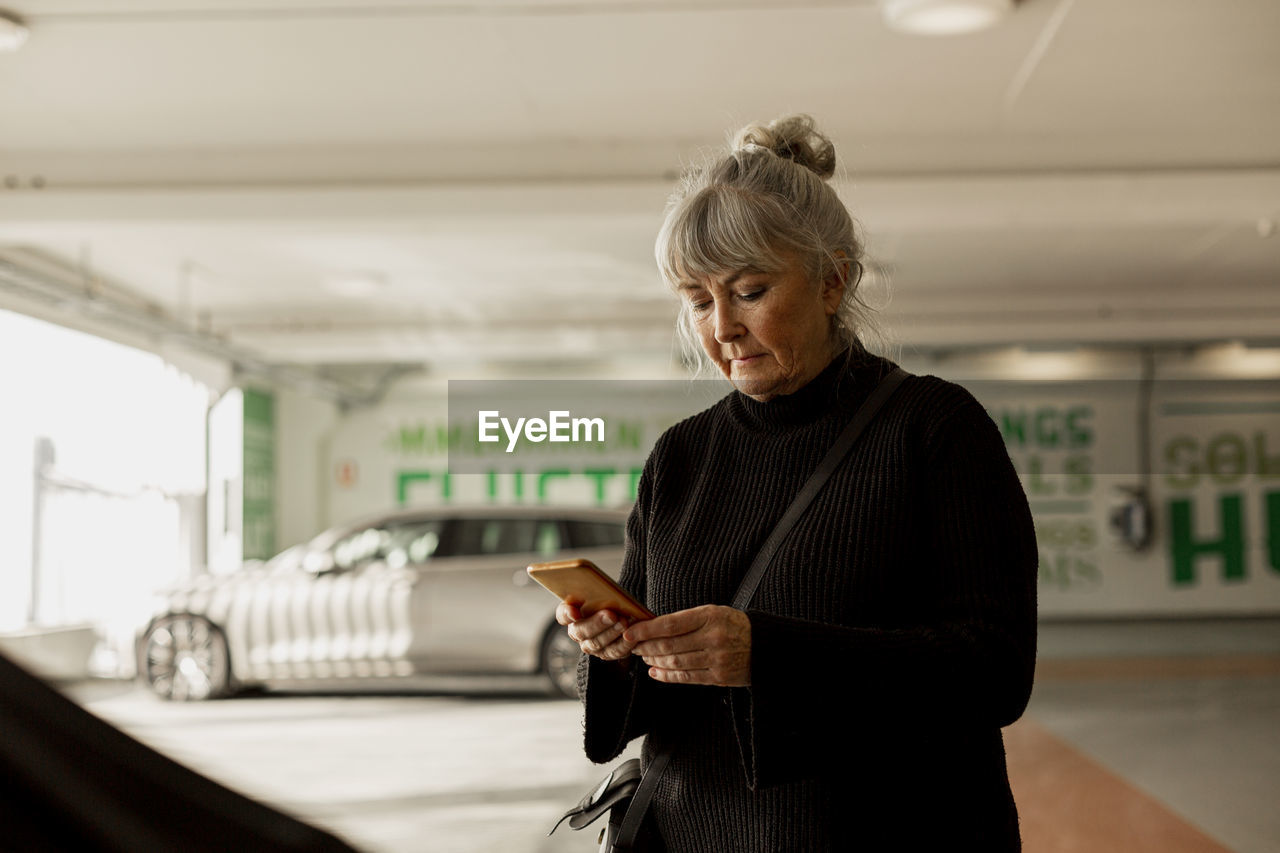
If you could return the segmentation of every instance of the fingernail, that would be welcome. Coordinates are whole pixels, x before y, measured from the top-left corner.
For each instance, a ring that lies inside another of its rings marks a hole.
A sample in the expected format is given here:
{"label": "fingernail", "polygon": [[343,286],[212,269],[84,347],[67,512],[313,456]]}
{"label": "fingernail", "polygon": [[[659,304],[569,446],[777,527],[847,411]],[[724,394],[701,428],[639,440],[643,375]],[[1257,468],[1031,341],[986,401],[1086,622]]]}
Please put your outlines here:
{"label": "fingernail", "polygon": [[606,611],[602,616],[602,620],[606,626],[610,626],[614,624],[614,617],[610,612]]}

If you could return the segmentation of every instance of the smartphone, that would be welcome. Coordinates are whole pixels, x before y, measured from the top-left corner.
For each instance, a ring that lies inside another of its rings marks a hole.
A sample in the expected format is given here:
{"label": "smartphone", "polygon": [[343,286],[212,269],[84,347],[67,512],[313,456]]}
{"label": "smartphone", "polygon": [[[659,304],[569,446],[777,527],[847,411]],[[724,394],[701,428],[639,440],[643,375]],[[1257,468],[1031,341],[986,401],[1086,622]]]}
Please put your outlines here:
{"label": "smartphone", "polygon": [[654,618],[654,614],[632,597],[588,559],[571,559],[529,565],[526,570],[530,577],[562,600],[576,604],[585,617],[606,608],[632,622]]}

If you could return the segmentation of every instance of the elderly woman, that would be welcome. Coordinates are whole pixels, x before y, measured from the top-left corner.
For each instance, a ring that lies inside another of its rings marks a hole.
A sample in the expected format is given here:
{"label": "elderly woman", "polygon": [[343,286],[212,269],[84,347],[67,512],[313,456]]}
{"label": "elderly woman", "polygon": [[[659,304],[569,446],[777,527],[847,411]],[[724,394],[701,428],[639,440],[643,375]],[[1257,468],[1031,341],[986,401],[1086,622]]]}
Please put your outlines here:
{"label": "elderly woman", "polygon": [[607,610],[587,616],[562,603],[557,616],[587,655],[579,675],[585,703],[585,749],[593,762],[612,760],[634,738],[644,734],[643,761],[670,752],[645,818],[669,851],[1017,850],[1021,845],[999,729],[1019,718],[1030,695],[1035,657],[1037,552],[1028,504],[997,430],[981,405],[962,387],[929,376],[907,378],[880,411],[786,539],[745,612],[726,606],[762,543],[861,403],[895,364],[869,353],[859,338],[869,319],[857,293],[863,252],[850,215],[826,180],[834,173],[834,147],[800,115],[741,130],[728,156],[689,175],[673,197],[656,247],[660,271],[682,300],[682,323],[736,391],[661,435],[647,462],[629,522],[621,584],[658,616],[632,625]]}

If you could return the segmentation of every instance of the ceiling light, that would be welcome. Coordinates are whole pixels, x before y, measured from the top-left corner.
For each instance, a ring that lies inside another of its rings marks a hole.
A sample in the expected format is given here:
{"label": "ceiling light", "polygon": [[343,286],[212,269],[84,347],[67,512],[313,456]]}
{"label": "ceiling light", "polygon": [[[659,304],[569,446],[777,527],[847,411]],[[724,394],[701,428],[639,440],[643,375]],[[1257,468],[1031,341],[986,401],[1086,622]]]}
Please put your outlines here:
{"label": "ceiling light", "polygon": [[29,33],[28,29],[21,20],[11,13],[0,10],[0,52],[10,52],[18,50],[26,41]]}
{"label": "ceiling light", "polygon": [[324,283],[327,290],[336,295],[352,298],[359,298],[373,295],[385,290],[388,284],[387,277],[381,273],[369,271],[358,271],[327,278]]}
{"label": "ceiling light", "polygon": [[1014,9],[1014,0],[881,0],[881,9],[885,22],[892,30],[915,35],[956,35],[977,31],[994,25]]}

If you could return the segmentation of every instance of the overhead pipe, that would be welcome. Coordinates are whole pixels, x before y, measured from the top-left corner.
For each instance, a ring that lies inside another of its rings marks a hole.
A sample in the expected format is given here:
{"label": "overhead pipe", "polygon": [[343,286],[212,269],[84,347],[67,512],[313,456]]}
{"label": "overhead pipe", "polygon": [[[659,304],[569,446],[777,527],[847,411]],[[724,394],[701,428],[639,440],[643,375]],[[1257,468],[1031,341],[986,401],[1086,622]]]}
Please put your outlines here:
{"label": "overhead pipe", "polygon": [[326,398],[336,403],[343,411],[376,405],[384,397],[393,381],[401,376],[421,370],[419,365],[393,365],[384,372],[372,389],[355,386],[327,376],[317,368],[273,363],[256,353],[233,344],[211,333],[188,327],[154,304],[131,305],[86,290],[73,270],[58,270],[65,275],[31,268],[0,251],[0,288],[25,298],[64,309],[70,308],[131,332],[180,344],[194,351],[223,360],[232,366],[233,375],[257,377]]}

